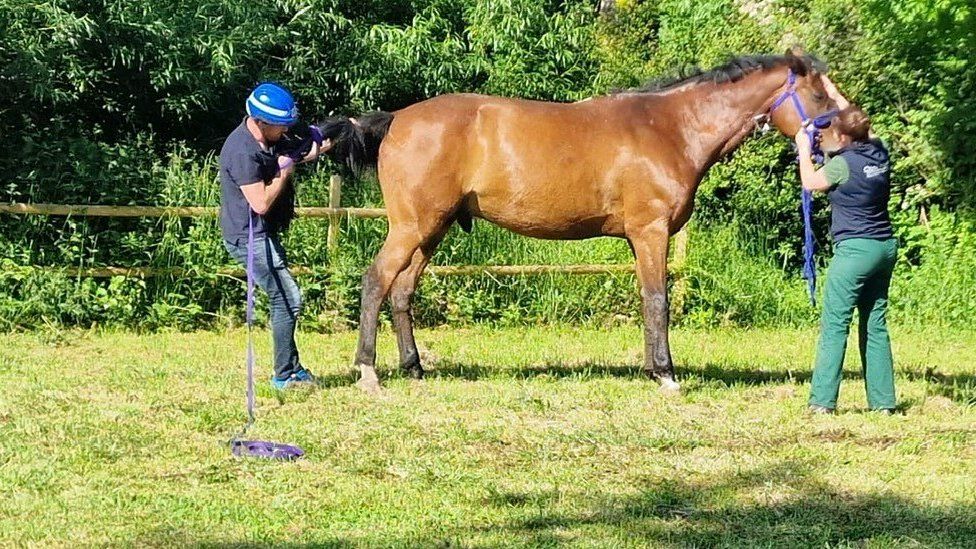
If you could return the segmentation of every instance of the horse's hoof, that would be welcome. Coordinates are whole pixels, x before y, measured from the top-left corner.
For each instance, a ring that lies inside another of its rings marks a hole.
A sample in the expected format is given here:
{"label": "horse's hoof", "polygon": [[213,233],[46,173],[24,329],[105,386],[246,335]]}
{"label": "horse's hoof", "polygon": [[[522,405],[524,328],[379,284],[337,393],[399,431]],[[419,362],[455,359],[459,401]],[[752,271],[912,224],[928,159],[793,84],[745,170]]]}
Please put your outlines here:
{"label": "horse's hoof", "polygon": [[680,385],[674,380],[670,378],[663,378],[659,379],[660,385],[659,390],[664,394],[671,395],[675,395],[680,394]]}
{"label": "horse's hoof", "polygon": [[382,391],[380,383],[374,367],[367,365],[360,365],[360,378],[355,385],[368,394],[373,395],[379,395]]}
{"label": "horse's hoof", "polygon": [[425,370],[421,366],[417,365],[412,365],[401,368],[404,374],[408,377],[415,380],[422,380],[425,374]]}
{"label": "horse's hoof", "polygon": [[382,394],[382,387],[376,379],[369,379],[361,378],[356,382],[356,386],[368,395],[375,396]]}

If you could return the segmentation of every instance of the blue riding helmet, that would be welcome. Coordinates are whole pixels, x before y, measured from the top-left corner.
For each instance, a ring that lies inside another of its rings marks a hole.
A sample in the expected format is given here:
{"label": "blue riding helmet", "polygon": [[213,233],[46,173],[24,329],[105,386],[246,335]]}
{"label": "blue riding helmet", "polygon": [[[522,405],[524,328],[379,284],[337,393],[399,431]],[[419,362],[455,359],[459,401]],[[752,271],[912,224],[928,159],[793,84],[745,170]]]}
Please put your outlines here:
{"label": "blue riding helmet", "polygon": [[296,103],[290,92],[280,85],[271,82],[258,85],[246,100],[246,110],[249,116],[273,125],[292,126],[298,119],[298,111]]}

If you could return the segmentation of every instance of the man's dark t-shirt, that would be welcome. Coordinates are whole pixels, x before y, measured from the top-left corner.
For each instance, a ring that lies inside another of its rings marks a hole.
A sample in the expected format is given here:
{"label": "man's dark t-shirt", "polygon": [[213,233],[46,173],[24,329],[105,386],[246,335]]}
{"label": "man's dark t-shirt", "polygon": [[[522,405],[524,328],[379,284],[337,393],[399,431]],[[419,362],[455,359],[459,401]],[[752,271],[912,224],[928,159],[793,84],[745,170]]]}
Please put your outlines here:
{"label": "man's dark t-shirt", "polygon": [[[264,150],[247,128],[245,119],[226,139],[219,156],[221,192],[220,225],[224,239],[230,242],[246,241],[248,237],[248,217],[251,211],[248,203],[239,187],[259,182],[270,184],[278,171],[276,155]],[[266,216],[254,215],[254,232],[256,236],[268,233],[276,233],[280,227],[280,223],[274,221],[276,217],[275,212],[292,200],[290,186],[281,193]]]}

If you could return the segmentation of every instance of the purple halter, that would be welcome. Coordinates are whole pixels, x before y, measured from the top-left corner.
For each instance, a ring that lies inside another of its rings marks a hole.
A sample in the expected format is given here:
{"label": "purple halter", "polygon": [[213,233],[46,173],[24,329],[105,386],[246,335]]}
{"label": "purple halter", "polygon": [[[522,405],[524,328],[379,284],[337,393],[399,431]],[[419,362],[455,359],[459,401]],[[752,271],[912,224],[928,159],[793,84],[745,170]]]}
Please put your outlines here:
{"label": "purple halter", "polygon": [[[824,157],[817,142],[821,130],[830,126],[832,118],[837,114],[836,110],[829,111],[811,119],[808,116],[796,91],[796,75],[791,68],[788,72],[787,88],[773,103],[769,110],[770,115],[788,99],[792,100],[795,109],[801,120],[801,124],[810,141],[813,161],[819,164],[823,162]],[[802,211],[804,226],[804,254],[803,277],[808,283],[808,288],[812,305],[816,306],[816,278],[815,255],[815,240],[812,225],[812,214],[813,200],[811,191],[802,190],[801,197]]]}

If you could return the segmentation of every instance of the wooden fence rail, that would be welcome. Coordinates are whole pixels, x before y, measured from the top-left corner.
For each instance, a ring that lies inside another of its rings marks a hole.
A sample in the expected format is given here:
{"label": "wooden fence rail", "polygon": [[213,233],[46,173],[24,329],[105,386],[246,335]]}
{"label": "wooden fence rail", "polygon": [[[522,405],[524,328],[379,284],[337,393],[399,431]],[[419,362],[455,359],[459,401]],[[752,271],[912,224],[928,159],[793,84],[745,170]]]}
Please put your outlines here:
{"label": "wooden fence rail", "polygon": [[[216,207],[180,206],[141,206],[73,205],[30,203],[0,204],[0,213],[30,215],[101,217],[215,217],[220,210]],[[516,275],[520,276],[554,274],[587,275],[615,273],[632,273],[635,269],[633,264],[600,264],[596,265],[487,265],[429,266],[426,271],[439,276],[498,275]],[[318,218],[327,218],[329,222],[327,245],[331,253],[337,249],[340,235],[340,223],[343,217],[372,219],[386,217],[386,209],[341,207],[342,177],[334,175],[330,180],[329,207],[296,207],[296,214],[301,217]],[[128,276],[132,277],[181,276],[201,273],[189,269],[144,267],[13,267],[13,271],[45,270],[59,272],[71,276],[94,277]],[[683,266],[687,245],[686,233],[682,231],[675,238],[675,252],[670,271],[674,272]],[[214,274],[232,276],[244,276],[241,269],[219,269]],[[306,267],[296,266],[292,270],[299,275],[312,274],[319,271]]]}
{"label": "wooden fence rail", "polygon": [[[241,268],[223,267],[208,271],[178,268],[156,267],[79,267],[75,266],[59,267],[13,266],[2,268],[0,275],[25,274],[37,271],[61,274],[73,277],[100,278],[120,277],[146,278],[171,276],[175,277],[209,275],[226,276],[243,278],[245,273]],[[470,276],[474,275],[523,276],[554,274],[587,275],[633,273],[636,268],[631,264],[604,264],[582,265],[492,265],[428,266],[426,272],[438,276]],[[290,271],[297,276],[320,274],[328,271],[302,266],[291,266]]]}
{"label": "wooden fence rail", "polygon": [[[101,217],[216,217],[220,210],[216,207],[182,206],[128,206],[39,204],[13,203],[11,204],[0,204],[0,213],[36,215]],[[300,216],[315,218],[330,218],[336,216],[344,216],[366,218],[382,218],[387,215],[384,208],[298,207],[295,212]]]}

